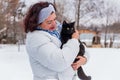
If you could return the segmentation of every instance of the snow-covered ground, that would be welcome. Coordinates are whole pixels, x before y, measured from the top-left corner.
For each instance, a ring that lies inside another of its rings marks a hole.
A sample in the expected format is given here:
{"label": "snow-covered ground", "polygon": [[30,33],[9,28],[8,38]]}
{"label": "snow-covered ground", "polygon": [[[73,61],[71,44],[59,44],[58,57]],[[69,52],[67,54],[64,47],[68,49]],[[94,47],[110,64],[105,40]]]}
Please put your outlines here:
{"label": "snow-covered ground", "polygon": [[18,51],[18,47],[15,45],[0,45],[0,80],[32,80],[32,73],[29,62],[28,57],[25,50],[25,46],[21,46],[19,53]]}
{"label": "snow-covered ground", "polygon": [[[90,58],[87,64],[83,66],[85,71],[86,71],[87,74],[92,76],[92,80],[120,80],[120,61],[119,63],[120,59],[120,49],[116,48],[88,48],[89,53],[90,57]],[[32,73],[29,62],[27,53],[26,52],[25,47],[24,45],[20,46],[20,51],[17,50],[19,49],[17,45],[0,45],[0,80],[32,80]],[[78,78],[77,80],[79,80]]]}

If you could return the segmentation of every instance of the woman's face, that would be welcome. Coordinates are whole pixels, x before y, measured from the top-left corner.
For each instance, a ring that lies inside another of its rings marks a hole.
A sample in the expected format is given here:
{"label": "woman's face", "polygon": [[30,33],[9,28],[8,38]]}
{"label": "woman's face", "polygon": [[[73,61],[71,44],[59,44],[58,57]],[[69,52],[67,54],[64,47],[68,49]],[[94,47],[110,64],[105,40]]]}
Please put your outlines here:
{"label": "woman's face", "polygon": [[40,27],[43,29],[52,31],[56,29],[56,15],[57,14],[53,13],[46,19],[45,20],[45,21],[40,24]]}

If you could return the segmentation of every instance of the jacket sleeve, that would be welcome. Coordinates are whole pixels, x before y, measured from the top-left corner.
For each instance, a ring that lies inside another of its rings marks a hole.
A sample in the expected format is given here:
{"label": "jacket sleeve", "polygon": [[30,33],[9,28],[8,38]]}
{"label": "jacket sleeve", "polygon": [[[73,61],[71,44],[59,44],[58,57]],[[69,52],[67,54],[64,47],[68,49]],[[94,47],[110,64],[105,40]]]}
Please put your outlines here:
{"label": "jacket sleeve", "polygon": [[66,43],[62,49],[61,49],[54,44],[49,38],[43,35],[38,35],[41,37],[35,37],[35,36],[29,39],[32,39],[28,41],[30,43],[28,47],[29,47],[30,52],[30,56],[31,56],[40,63],[40,64],[49,69],[57,72],[61,72],[71,66],[71,65],[78,53],[79,49],[79,43],[77,39],[71,39]]}

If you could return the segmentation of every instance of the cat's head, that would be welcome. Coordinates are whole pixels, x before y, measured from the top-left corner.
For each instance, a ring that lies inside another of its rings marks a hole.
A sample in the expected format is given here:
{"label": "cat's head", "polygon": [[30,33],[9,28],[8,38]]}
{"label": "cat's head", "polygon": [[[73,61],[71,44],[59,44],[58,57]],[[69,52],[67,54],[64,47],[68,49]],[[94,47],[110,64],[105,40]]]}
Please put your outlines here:
{"label": "cat's head", "polygon": [[68,23],[65,21],[63,21],[62,27],[62,31],[67,34],[73,34],[75,31],[75,27],[74,29],[75,22],[72,22]]}

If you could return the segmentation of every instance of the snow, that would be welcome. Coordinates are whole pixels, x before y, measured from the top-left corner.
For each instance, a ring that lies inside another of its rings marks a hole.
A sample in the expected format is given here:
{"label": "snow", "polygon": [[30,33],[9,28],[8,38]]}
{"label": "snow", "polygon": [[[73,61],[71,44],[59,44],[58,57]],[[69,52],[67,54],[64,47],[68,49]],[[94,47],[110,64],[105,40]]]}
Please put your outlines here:
{"label": "snow", "polygon": [[[90,58],[89,59],[89,60],[86,65],[83,66],[84,70],[87,74],[92,76],[92,80],[120,80],[119,73],[120,75],[120,68],[119,70],[120,64],[120,49],[118,48],[88,48]],[[0,73],[1,77],[0,75],[0,80],[32,80],[32,73],[31,68],[29,62],[28,56],[26,52],[25,45],[21,45],[20,48],[20,52],[19,49],[18,45],[0,45]],[[77,80],[79,80],[78,78]]]}
{"label": "snow", "polygon": [[120,61],[119,63],[120,57],[120,49],[112,48],[113,49],[107,48],[91,48],[90,50],[89,48],[90,59],[88,63],[88,64],[85,65],[86,70],[91,76],[92,74],[92,78],[94,78],[91,80],[120,80],[119,73],[120,75],[120,69],[119,71],[120,65]]}
{"label": "snow", "polygon": [[0,73],[1,77],[0,75],[0,80],[32,80],[32,73],[29,62],[28,57],[25,50],[25,46],[21,46],[20,50],[21,49],[19,53],[18,50],[18,49],[16,45],[0,45]]}

